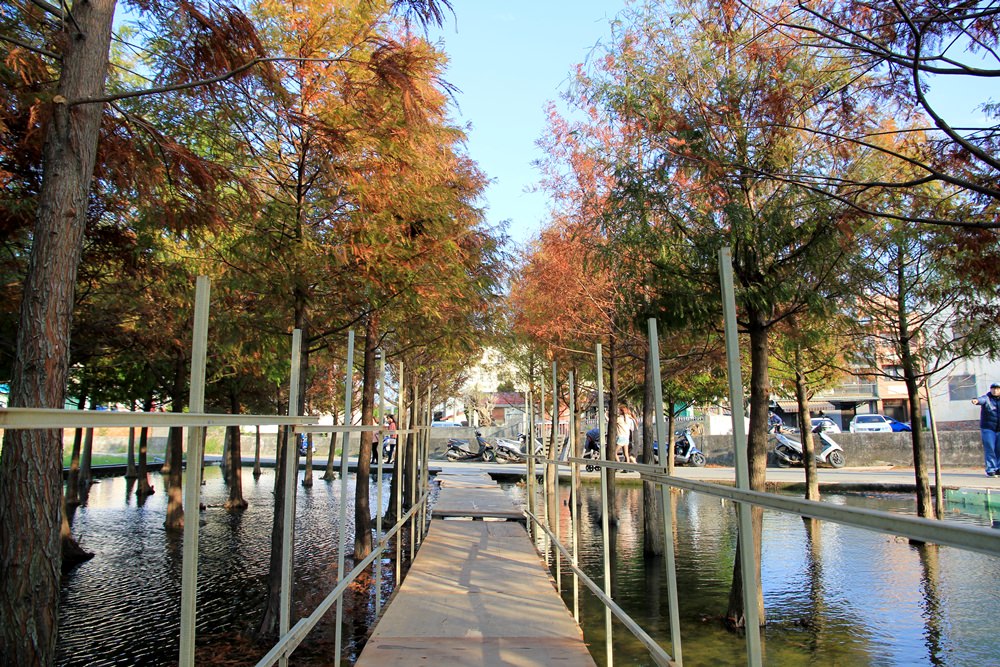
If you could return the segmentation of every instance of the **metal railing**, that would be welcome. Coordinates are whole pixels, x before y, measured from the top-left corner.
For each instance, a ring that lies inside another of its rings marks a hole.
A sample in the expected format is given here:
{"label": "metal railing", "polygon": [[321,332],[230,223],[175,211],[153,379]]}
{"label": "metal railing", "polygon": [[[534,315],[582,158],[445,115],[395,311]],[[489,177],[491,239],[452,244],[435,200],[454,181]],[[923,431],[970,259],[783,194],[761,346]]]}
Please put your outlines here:
{"label": "metal railing", "polygon": [[[335,602],[337,606],[335,655],[338,663],[341,655],[344,591],[374,562],[375,568],[376,618],[381,614],[382,557],[389,551],[390,540],[395,544],[395,586],[401,582],[403,557],[401,531],[408,526],[411,562],[424,535],[428,515],[429,481],[428,466],[430,418],[430,389],[423,413],[415,416],[416,429],[398,429],[394,471],[406,455],[416,464],[408,467],[410,496],[407,500],[410,509],[403,514],[404,483],[401,479],[396,482],[395,526],[383,533],[382,523],[384,456],[377,456],[376,543],[371,553],[345,575],[345,553],[353,539],[347,529],[347,484],[352,435],[380,431],[382,427],[366,425],[317,425],[318,418],[297,415],[301,340],[301,331],[293,330],[288,416],[203,413],[204,399],[209,292],[208,278],[198,277],[196,291],[189,413],[139,412],[19,408],[0,409],[0,429],[54,429],[104,427],[187,427],[187,463],[184,479],[184,506],[191,515],[184,523],[182,565],[180,645],[178,665],[192,667],[195,663],[196,611],[199,523],[196,516],[200,505],[201,483],[203,432],[207,427],[285,425],[285,463],[281,582],[278,643],[256,664],[261,667],[277,663],[283,665]],[[293,433],[344,433],[340,457],[340,517],[337,585],[309,615],[291,626],[291,609],[294,502],[298,484],[298,456]],[[346,365],[344,415],[353,415],[353,379],[354,331],[349,332]],[[380,379],[381,409],[385,415],[385,362],[382,358]],[[397,415],[404,415],[403,392],[398,391]],[[400,388],[404,387],[402,362],[396,369]],[[408,453],[406,436],[413,436],[412,452]]]}
{"label": "metal railing", "polygon": [[[557,588],[562,593],[562,562],[566,562],[573,574],[573,616],[579,622],[579,593],[581,581],[605,607],[605,654],[608,667],[613,665],[612,615],[617,618],[647,649],[651,658],[658,665],[683,665],[674,544],[672,489],[682,489],[735,501],[739,515],[737,529],[740,552],[748,665],[756,667],[763,665],[757,604],[760,588],[754,546],[755,538],[750,519],[752,506],[903,537],[921,542],[939,544],[1000,557],[1000,531],[862,508],[847,507],[751,490],[747,474],[746,439],[742,410],[733,411],[737,487],[683,479],[667,474],[665,448],[661,465],[631,464],[607,460],[603,399],[602,348],[595,345],[601,455],[599,460],[572,456],[566,461],[541,456],[529,457],[525,512],[535,540],[541,534],[553,548]],[[611,591],[609,509],[609,473],[610,469],[639,472],[642,480],[658,485],[664,524],[663,554],[667,580],[670,653],[656,641],[614,601]],[[577,496],[581,465],[601,467],[603,587],[593,580],[579,567],[579,502]],[[724,298],[731,405],[744,405],[735,324],[735,311],[727,251],[720,258],[720,274]],[[564,545],[558,510],[549,517],[549,507],[559,508],[548,495],[554,491],[558,496],[558,468],[570,467],[570,545]],[[545,466],[542,472],[544,513],[536,511],[538,490],[535,463]],[[659,359],[655,320],[650,319],[648,333],[652,358]],[[652,365],[656,405],[663,405],[658,362]],[[657,410],[656,429],[659,442],[666,443],[664,414]],[[568,373],[568,393],[571,398],[570,413],[574,415],[574,374]],[[571,426],[571,437],[575,439],[578,429]],[[580,452],[578,443],[573,442],[573,452]],[[558,394],[553,381],[553,399]]]}

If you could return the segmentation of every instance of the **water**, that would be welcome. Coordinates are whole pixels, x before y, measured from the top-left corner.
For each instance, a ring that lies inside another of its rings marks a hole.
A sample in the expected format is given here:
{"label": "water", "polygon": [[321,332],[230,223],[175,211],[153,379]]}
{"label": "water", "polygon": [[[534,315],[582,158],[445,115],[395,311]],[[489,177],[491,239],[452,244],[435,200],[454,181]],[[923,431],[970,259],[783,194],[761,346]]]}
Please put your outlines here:
{"label": "water", "polygon": [[[899,538],[825,522],[811,535],[800,518],[773,512],[765,512],[762,574],[768,623],[762,635],[766,665],[921,665],[978,666],[1000,664],[1000,642],[992,621],[1000,616],[1000,587],[996,582],[998,559],[947,547],[916,548]],[[59,665],[173,665],[177,660],[182,540],[163,531],[166,498],[159,476],[152,477],[158,491],[139,507],[124,478],[102,479],[74,516],[74,533],[96,557],[64,577],[60,614]],[[202,496],[209,509],[201,513],[198,614],[199,664],[207,654],[246,655],[251,665],[270,647],[243,647],[235,636],[255,630],[264,601],[273,505],[273,469],[255,481],[246,468],[242,479],[249,508],[240,514],[221,509],[228,495],[218,468],[208,467]],[[676,505],[676,553],[683,650],[686,665],[746,665],[744,640],[724,630],[720,618],[726,609],[735,548],[735,509],[730,503],[701,494],[682,492]],[[641,487],[620,485],[617,493],[622,523],[614,533],[612,589],[616,601],[669,651],[666,579],[662,560],[642,555]],[[295,574],[298,616],[311,610],[335,584],[340,483],[317,480],[311,489],[298,486]],[[596,485],[582,487],[581,564],[593,579],[602,582],[600,492]],[[582,591],[581,614],[586,639],[598,664],[604,663],[604,609],[592,595]],[[900,494],[824,496],[830,502],[913,514],[913,497]],[[616,620],[613,633],[617,666],[652,664],[645,648]],[[374,614],[367,596],[344,636],[348,663],[357,652]],[[989,526],[989,516],[954,515],[949,520]],[[571,578],[563,567],[564,600],[572,606]],[[562,526],[569,525],[568,489],[563,488]],[[348,518],[353,515],[354,477],[348,479]],[[515,500],[523,499],[523,485],[508,488]],[[384,590],[392,590],[391,570]],[[329,626],[320,635],[329,639]]]}
{"label": "water", "polygon": [[[73,533],[96,557],[64,576],[61,596],[58,664],[68,666],[131,665],[176,665],[179,643],[182,540],[163,528],[167,497],[158,474],[153,476],[156,493],[139,506],[124,477],[103,479],[92,487],[87,503],[74,513]],[[243,489],[250,506],[242,512],[231,513],[221,508],[229,495],[218,467],[207,467],[202,492],[206,510],[201,513],[197,613],[198,646],[211,643],[207,651],[217,650],[238,633],[252,633],[260,621],[265,600],[273,509],[274,469],[266,469],[257,481],[246,467],[243,472]],[[296,617],[309,613],[336,584],[341,481],[325,482],[315,475],[313,488],[302,487],[300,474],[297,501],[295,555]],[[348,655],[355,653],[373,616],[373,610],[363,610],[363,617],[344,636]],[[353,548],[355,477],[348,478],[348,566]],[[252,647],[250,665],[271,647]],[[387,590],[391,590],[392,570],[383,569]],[[388,503],[389,479],[384,480],[383,502]],[[374,482],[370,489],[370,506],[376,506]]]}
{"label": "water", "polygon": [[[948,547],[914,547],[901,538],[823,522],[813,534],[797,516],[768,511],[764,515],[762,581],[767,622],[761,638],[766,665],[919,665],[978,666],[1000,664],[1000,641],[993,621],[1000,616],[1000,587],[995,580],[1000,559]],[[681,491],[676,504],[676,558],[683,657],[686,665],[746,665],[745,640],[725,630],[720,620],[727,607],[735,549],[736,520],[734,504],[702,494]],[[612,589],[614,599],[662,645],[670,651],[666,578],[662,559],[643,556],[640,486],[621,486],[616,493],[622,519],[612,544]],[[583,485],[581,495],[580,560],[585,573],[600,584],[603,580],[599,486]],[[604,607],[588,591],[581,592],[581,619],[585,637],[598,664],[604,663]],[[913,514],[913,498],[903,494],[853,495],[824,495],[826,502]],[[647,651],[616,618],[613,627],[615,665],[652,665]],[[989,526],[988,518],[951,514],[947,520]],[[571,576],[563,566],[564,600],[572,610]],[[561,523],[567,527],[569,518],[568,488],[562,488]],[[518,499],[523,495],[519,486],[510,491]]]}

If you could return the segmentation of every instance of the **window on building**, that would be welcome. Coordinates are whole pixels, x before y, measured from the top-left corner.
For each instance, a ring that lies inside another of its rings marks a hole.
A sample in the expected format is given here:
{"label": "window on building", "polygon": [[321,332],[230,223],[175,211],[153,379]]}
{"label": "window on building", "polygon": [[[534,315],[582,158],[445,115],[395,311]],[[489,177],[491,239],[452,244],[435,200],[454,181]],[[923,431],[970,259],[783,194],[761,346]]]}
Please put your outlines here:
{"label": "window on building", "polygon": [[889,378],[893,379],[900,380],[904,378],[904,368],[900,365],[886,365],[883,369],[884,374]]}
{"label": "window on building", "polygon": [[976,376],[973,374],[955,374],[949,377],[949,399],[953,401],[970,400],[977,397],[976,382]]}

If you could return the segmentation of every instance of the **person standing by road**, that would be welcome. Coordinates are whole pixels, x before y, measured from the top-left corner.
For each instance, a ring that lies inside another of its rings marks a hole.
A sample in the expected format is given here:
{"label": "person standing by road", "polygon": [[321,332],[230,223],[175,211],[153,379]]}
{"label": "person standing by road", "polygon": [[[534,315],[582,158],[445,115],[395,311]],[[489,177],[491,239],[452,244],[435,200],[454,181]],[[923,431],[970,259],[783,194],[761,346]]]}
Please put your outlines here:
{"label": "person standing by road", "polygon": [[1000,474],[1000,384],[994,382],[990,387],[989,393],[972,400],[972,404],[981,406],[980,421],[981,436],[984,450],[985,468],[987,477],[993,477]]}
{"label": "person standing by road", "polygon": [[386,463],[394,463],[397,443],[397,425],[393,415],[389,414],[386,418],[386,425],[388,434],[388,438],[386,443],[387,447],[386,458]]}
{"label": "person standing by road", "polygon": [[636,460],[630,449],[630,443],[632,434],[638,424],[627,406],[619,406],[616,431],[616,459],[634,464]]}

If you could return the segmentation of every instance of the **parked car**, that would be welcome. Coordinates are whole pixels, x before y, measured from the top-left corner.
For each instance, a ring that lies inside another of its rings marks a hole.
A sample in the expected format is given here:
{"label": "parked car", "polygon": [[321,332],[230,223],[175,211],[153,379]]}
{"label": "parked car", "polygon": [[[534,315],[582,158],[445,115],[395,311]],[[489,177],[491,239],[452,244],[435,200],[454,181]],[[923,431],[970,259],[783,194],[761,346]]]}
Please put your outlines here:
{"label": "parked car", "polygon": [[456,422],[444,421],[433,421],[431,427],[462,427],[462,424]]}
{"label": "parked car", "polygon": [[859,414],[852,419],[849,426],[850,433],[876,432],[892,432],[893,428],[888,418],[880,414]]}
{"label": "parked car", "polygon": [[911,432],[912,429],[909,423],[901,422],[890,417],[885,417],[890,423],[893,432]]}
{"label": "parked car", "polygon": [[831,419],[827,417],[817,417],[810,420],[814,429],[821,425],[822,425],[825,432],[832,433],[840,433],[842,432],[839,426]]}

